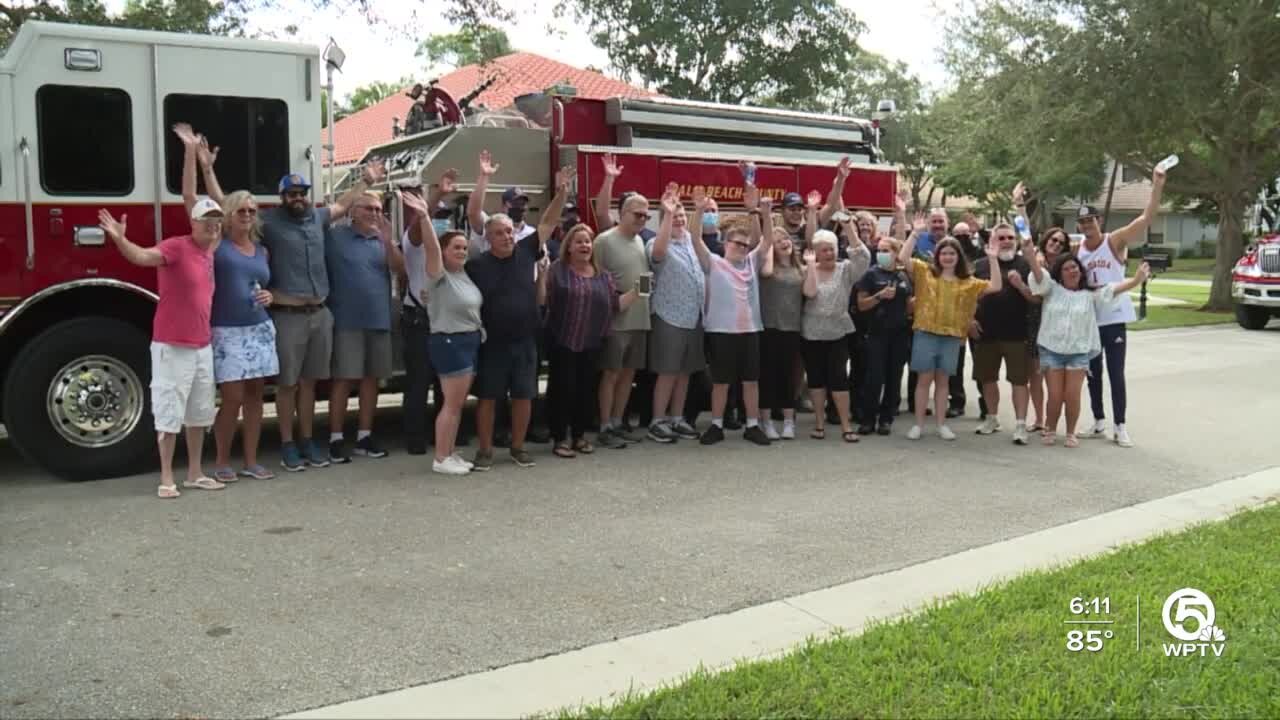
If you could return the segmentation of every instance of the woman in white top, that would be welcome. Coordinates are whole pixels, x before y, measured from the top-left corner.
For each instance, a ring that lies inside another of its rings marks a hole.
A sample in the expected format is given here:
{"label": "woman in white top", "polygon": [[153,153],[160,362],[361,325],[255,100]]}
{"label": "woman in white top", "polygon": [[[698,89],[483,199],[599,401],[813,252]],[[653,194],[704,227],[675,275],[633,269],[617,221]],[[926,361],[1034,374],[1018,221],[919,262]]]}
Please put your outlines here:
{"label": "woman in white top", "polygon": [[1045,272],[1031,240],[1023,240],[1023,252],[1031,267],[1030,286],[1033,292],[1043,298],[1040,327],[1037,338],[1041,366],[1047,376],[1049,395],[1043,439],[1045,445],[1054,445],[1059,415],[1066,404],[1066,447],[1078,447],[1076,424],[1079,418],[1081,389],[1091,360],[1102,352],[1097,319],[1098,311],[1107,309],[1149,276],[1149,266],[1144,262],[1132,279],[1091,288],[1083,263],[1076,256],[1067,254],[1057,259],[1050,273]]}
{"label": "woman in white top", "polygon": [[806,302],[803,310],[801,328],[806,373],[816,424],[810,436],[815,439],[825,439],[825,408],[826,392],[830,388],[842,429],[842,439],[849,443],[859,442],[859,438],[852,426],[850,414],[847,367],[849,360],[847,336],[855,330],[849,311],[850,300],[854,286],[868,270],[870,254],[857,235],[856,229],[849,224],[845,227],[849,242],[849,260],[838,260],[837,237],[829,230],[819,230],[813,234],[812,245],[815,260],[807,264],[802,289]]}

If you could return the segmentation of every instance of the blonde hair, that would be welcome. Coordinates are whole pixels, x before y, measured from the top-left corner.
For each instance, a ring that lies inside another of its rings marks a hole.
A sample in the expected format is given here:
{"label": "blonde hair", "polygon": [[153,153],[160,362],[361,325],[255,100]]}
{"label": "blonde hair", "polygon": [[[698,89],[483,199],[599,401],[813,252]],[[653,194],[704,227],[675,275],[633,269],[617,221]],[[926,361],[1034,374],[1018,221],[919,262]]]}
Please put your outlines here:
{"label": "blonde hair", "polygon": [[[569,260],[570,246],[575,236],[582,233],[586,234],[588,241],[594,241],[594,234],[590,226],[584,223],[580,223],[570,228],[564,235],[561,240],[558,260],[567,264]],[[594,244],[592,246],[593,251],[590,260],[594,263]]]}
{"label": "blonde hair", "polygon": [[[224,218],[224,226],[229,236],[230,232],[230,218],[241,208],[253,202],[256,207],[256,202],[252,194],[245,190],[237,190],[225,195],[221,207]],[[255,219],[250,229],[250,237],[256,243],[261,241],[261,227],[260,220]]]}

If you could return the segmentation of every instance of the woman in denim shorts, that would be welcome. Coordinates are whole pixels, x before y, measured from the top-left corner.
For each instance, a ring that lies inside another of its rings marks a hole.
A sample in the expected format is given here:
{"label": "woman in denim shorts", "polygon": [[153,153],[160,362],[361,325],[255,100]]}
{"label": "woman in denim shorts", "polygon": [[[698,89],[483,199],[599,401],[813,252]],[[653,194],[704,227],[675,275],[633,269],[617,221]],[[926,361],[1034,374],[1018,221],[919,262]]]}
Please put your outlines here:
{"label": "woman in denim shorts", "polygon": [[1037,337],[1041,368],[1046,372],[1048,387],[1047,418],[1042,440],[1046,446],[1055,444],[1058,420],[1065,404],[1066,424],[1066,447],[1077,448],[1076,424],[1079,418],[1081,389],[1087,374],[1090,360],[1102,351],[1095,308],[1109,306],[1148,277],[1150,268],[1144,262],[1132,279],[1098,288],[1091,287],[1084,267],[1074,255],[1066,254],[1058,258],[1050,272],[1046,274],[1030,240],[1023,240],[1023,251],[1031,266],[1030,289],[1043,298],[1040,327]]}
{"label": "woman in denim shorts", "polygon": [[479,349],[483,339],[481,315],[482,295],[464,269],[468,253],[467,235],[459,231],[450,231],[437,238],[425,200],[412,194],[399,194],[401,202],[414,211],[419,219],[423,244],[426,251],[427,309],[431,331],[428,341],[428,351],[431,363],[441,381],[445,400],[436,417],[433,472],[450,475],[467,475],[473,466],[454,451],[463,406],[475,373]]}

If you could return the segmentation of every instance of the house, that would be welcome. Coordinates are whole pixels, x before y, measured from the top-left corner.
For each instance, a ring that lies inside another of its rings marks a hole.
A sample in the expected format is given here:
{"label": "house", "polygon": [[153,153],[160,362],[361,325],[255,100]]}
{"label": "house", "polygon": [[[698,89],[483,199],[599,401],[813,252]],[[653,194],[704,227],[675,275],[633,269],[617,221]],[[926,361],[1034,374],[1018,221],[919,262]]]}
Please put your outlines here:
{"label": "house", "polygon": [[[658,94],[606,76],[596,71],[582,69],[528,52],[516,52],[495,59],[486,65],[471,64],[457,69],[438,78],[438,84],[456,99],[460,99],[492,77],[495,81],[473,101],[473,106],[481,105],[491,110],[502,110],[512,107],[515,98],[528,93],[542,92],[557,84],[567,84],[574,88],[578,97],[601,99],[613,97],[650,97]],[[413,101],[407,94],[407,89],[337,121],[334,126],[335,152],[335,178],[341,178],[349,168],[363,157],[367,148],[393,140],[393,127],[403,125]]]}
{"label": "house", "polygon": [[[1151,247],[1170,250],[1174,257],[1204,253],[1209,246],[1216,243],[1218,232],[1217,224],[1206,224],[1185,209],[1175,209],[1166,201],[1146,231],[1146,240]],[[1149,175],[1135,168],[1122,164],[1116,176],[1115,188],[1105,229],[1109,231],[1122,227],[1132,221],[1142,213],[1150,199],[1152,187]],[[1064,202],[1052,212],[1052,223],[1075,233],[1075,215],[1079,207],[1078,202]],[[1107,189],[1104,182],[1103,192],[1097,197],[1089,200],[1088,204],[1096,206],[1101,212],[1106,207]],[[1104,178],[1110,179],[1116,161],[1108,159]]]}

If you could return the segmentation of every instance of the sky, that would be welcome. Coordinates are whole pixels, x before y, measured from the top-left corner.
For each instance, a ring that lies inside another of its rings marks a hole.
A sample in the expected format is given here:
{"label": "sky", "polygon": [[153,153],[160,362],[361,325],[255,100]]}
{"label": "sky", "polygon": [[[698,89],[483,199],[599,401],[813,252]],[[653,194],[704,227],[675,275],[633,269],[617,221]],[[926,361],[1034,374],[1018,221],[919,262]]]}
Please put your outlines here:
{"label": "sky", "polygon": [[[253,23],[258,29],[279,32],[290,24],[298,25],[298,33],[291,39],[324,47],[331,36],[346,53],[346,64],[334,79],[336,97],[343,98],[354,88],[373,81],[397,79],[404,75],[424,76],[421,62],[414,56],[417,40],[427,35],[454,30],[438,20],[447,0],[400,0],[373,4],[386,24],[370,25],[354,11],[343,12],[338,7],[316,12],[308,0],[281,0],[278,11],[254,17]],[[926,83],[938,87],[946,77],[931,40],[942,36],[942,14],[957,4],[957,0],[837,0],[855,13],[867,28],[860,40],[861,47],[904,62]],[[519,6],[515,27],[506,29],[514,47],[580,67],[590,65],[607,70],[608,59],[605,52],[593,46],[574,26],[572,18],[554,19],[552,11],[556,0],[523,0],[506,3],[508,7]],[[117,11],[125,0],[107,0],[108,7]],[[299,10],[305,8],[305,18],[299,18]]]}

